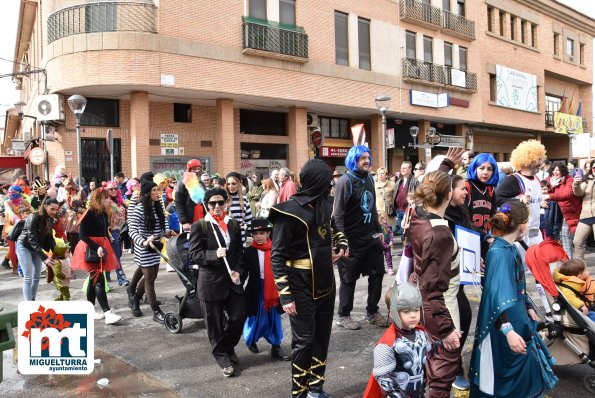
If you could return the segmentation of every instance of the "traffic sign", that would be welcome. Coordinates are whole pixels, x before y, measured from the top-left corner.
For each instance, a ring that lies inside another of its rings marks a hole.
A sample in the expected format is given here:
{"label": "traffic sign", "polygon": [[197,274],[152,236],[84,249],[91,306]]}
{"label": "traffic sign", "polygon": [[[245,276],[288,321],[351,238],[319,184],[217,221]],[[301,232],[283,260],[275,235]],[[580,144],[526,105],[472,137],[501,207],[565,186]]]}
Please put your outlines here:
{"label": "traffic sign", "polygon": [[34,165],[40,165],[44,163],[45,159],[45,153],[43,149],[39,147],[32,148],[29,154],[29,158],[30,162]]}
{"label": "traffic sign", "polygon": [[323,138],[322,133],[318,130],[314,130],[311,135],[311,139],[312,143],[316,148],[320,148],[321,147],[323,142]]}

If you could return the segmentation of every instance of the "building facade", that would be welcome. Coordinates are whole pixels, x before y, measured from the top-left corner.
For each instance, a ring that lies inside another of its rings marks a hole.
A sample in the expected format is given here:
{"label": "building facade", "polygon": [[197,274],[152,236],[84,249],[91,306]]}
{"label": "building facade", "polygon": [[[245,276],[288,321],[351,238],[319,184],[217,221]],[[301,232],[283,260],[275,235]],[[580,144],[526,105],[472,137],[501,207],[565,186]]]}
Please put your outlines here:
{"label": "building facade", "polygon": [[[39,174],[61,164],[76,175],[79,155],[76,151],[75,119],[65,100],[72,94],[81,94],[89,100],[81,121],[83,176],[107,178],[109,158],[104,145],[107,129],[113,130],[115,169],[133,177],[151,169],[156,172],[183,168],[186,158],[201,157],[211,172],[261,171],[285,165],[296,172],[309,157],[319,156],[332,166],[341,168],[346,151],[352,144],[351,127],[363,123],[376,168],[387,160],[390,171],[396,171],[403,160],[425,160],[455,144],[481,151],[493,152],[499,161],[506,161],[515,145],[529,137],[543,141],[552,160],[570,158],[568,130],[582,144],[591,132],[594,20],[553,0],[398,0],[326,0],[226,0],[191,2],[180,0],[95,1],[79,0],[22,0],[15,56],[15,80],[22,93],[22,113],[46,120],[40,125],[32,117],[7,127],[3,149],[10,147],[11,139],[25,137],[47,150],[47,163],[32,169]],[[388,146],[384,151],[382,119],[374,100],[381,94],[391,98],[387,116]],[[56,108],[65,108],[52,121],[41,115],[54,100]],[[324,135],[320,148],[314,152],[310,137],[315,129]],[[434,143],[415,148],[410,128],[420,129],[415,144]]]}

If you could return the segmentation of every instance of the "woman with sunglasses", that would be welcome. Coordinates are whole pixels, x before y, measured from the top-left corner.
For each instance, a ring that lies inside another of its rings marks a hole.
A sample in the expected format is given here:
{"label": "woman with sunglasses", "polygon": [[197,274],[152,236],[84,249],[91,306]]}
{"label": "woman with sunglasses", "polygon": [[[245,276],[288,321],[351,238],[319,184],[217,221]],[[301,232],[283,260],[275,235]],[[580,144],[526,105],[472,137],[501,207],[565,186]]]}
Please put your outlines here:
{"label": "woman with sunglasses", "polygon": [[112,238],[112,247],[118,261],[118,268],[116,269],[117,281],[120,286],[128,286],[129,282],[122,268],[121,263],[122,249],[120,239],[120,233],[126,221],[126,209],[121,191],[116,181],[111,181],[106,184],[106,188],[111,202],[111,210],[110,230]]}
{"label": "woman with sunglasses", "polygon": [[200,267],[197,283],[197,295],[200,300],[213,355],[226,378],[234,374],[238,359],[234,350],[242,335],[246,314],[244,291],[240,281],[240,276],[243,272],[243,245],[239,226],[237,221],[227,215],[225,211],[228,195],[224,189],[212,188],[205,193],[204,199],[208,212],[204,219],[192,225],[189,241],[190,243],[189,251],[192,262]]}
{"label": "woman with sunglasses", "polygon": [[244,186],[242,182],[243,178],[238,172],[230,172],[226,178],[226,190],[231,200],[229,210],[229,215],[238,221],[241,229],[242,242],[245,246],[246,240],[246,230],[250,227],[253,216],[246,196],[243,192]]}
{"label": "woman with sunglasses", "polygon": [[145,293],[147,300],[153,312],[153,321],[160,323],[164,323],[164,315],[157,302],[155,290],[155,285],[160,263],[160,253],[163,248],[163,243],[159,240],[164,236],[171,235],[167,225],[159,187],[152,179],[141,179],[141,187],[139,200],[129,218],[129,234],[134,243],[134,262],[141,271],[144,283],[139,283],[141,279],[137,270],[128,289],[129,303],[134,317],[141,317],[140,302]]}

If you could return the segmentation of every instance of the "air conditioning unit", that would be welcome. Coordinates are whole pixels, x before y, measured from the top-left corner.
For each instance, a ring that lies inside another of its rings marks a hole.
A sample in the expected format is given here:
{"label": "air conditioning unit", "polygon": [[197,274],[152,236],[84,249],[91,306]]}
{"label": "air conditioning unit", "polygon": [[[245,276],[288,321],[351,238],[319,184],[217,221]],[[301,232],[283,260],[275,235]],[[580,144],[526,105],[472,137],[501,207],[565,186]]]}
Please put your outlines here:
{"label": "air conditioning unit", "polygon": [[308,113],[307,116],[307,123],[308,127],[319,127],[319,119],[317,114]]}
{"label": "air conditioning unit", "polygon": [[51,94],[49,95],[42,95],[37,98],[37,105],[38,121],[64,121],[65,117],[62,97],[58,94]]}

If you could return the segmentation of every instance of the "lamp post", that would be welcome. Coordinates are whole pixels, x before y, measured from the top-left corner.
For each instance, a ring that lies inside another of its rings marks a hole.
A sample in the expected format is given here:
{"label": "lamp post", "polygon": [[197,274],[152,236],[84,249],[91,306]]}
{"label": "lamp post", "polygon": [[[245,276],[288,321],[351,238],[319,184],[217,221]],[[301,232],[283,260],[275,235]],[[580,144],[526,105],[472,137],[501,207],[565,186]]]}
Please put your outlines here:
{"label": "lamp post", "polygon": [[387,137],[386,136],[386,115],[389,108],[391,98],[387,95],[383,94],[376,97],[375,100],[376,106],[382,117],[382,145],[383,161],[384,159],[383,166],[387,170],[387,160],[386,141]]}
{"label": "lamp post", "polygon": [[87,100],[81,95],[75,94],[68,98],[68,103],[71,110],[74,114],[76,119],[76,136],[77,150],[78,168],[79,188],[82,187],[83,182],[82,178],[81,144],[80,129],[80,120],[83,113],[87,104]]}
{"label": "lamp post", "polygon": [[575,131],[577,131],[573,128],[568,128],[567,130],[567,134],[569,138],[569,156],[568,161],[570,162],[572,159],[573,140],[576,134]]}

